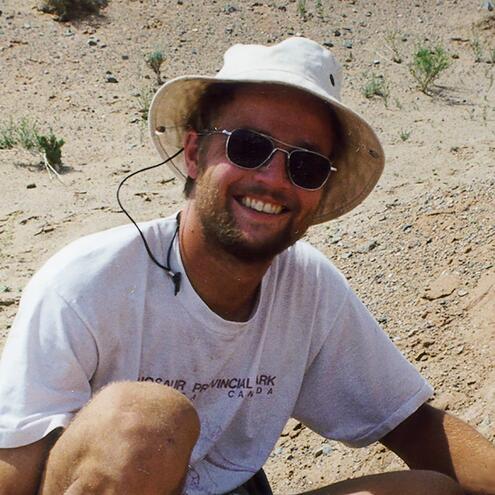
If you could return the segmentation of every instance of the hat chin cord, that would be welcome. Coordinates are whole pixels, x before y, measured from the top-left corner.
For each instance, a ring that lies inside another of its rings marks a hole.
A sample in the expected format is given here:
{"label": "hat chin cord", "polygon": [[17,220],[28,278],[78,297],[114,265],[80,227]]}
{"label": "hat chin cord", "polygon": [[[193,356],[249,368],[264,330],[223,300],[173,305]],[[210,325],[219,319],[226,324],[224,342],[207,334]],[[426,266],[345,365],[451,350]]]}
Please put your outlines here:
{"label": "hat chin cord", "polygon": [[129,219],[138,231],[144,244],[147,253],[152,261],[159,267],[164,270],[171,279],[174,285],[174,295],[178,294],[180,290],[181,278],[181,273],[172,271],[170,264],[170,257],[174,241],[178,234],[180,225],[180,211],[176,217],[177,225],[173,236],[168,247],[166,261],[167,265],[164,265],[158,261],[152,252],[148,244],[144,235],[136,222],[127,211],[122,204],[120,198],[120,191],[125,182],[132,177],[142,172],[154,169],[165,164],[178,156],[183,150],[182,148],[164,161],[154,165],[145,167],[129,174],[121,181],[117,189],[116,194],[117,201],[122,211]]}

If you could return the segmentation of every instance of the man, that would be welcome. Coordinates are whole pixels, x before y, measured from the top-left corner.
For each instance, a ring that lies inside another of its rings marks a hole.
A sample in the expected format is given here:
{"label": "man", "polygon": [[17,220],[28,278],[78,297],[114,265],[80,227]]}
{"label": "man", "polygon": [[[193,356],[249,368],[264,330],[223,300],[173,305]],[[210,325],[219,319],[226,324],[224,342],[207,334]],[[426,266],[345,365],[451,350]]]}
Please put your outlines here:
{"label": "man", "polygon": [[495,494],[495,448],[467,424],[426,404],[432,389],[390,342],[335,268],[317,251],[299,240],[309,226],[334,218],[352,209],[368,195],[383,171],[383,150],[370,126],[339,101],[341,69],[334,57],[324,48],[305,38],[292,38],[274,46],[237,45],[226,52],[224,68],[214,77],[180,77],[164,85],[154,98],[149,115],[154,144],[177,172],[186,177],[187,203],[179,215],[142,224],[138,233],[131,224],[78,240],[53,257],[30,282],[5,349],[0,371],[0,494],[191,494],[256,493],[253,483],[289,417],[295,417],[323,435],[358,447],[378,440],[402,457],[413,470],[349,480],[311,493],[328,494]]}

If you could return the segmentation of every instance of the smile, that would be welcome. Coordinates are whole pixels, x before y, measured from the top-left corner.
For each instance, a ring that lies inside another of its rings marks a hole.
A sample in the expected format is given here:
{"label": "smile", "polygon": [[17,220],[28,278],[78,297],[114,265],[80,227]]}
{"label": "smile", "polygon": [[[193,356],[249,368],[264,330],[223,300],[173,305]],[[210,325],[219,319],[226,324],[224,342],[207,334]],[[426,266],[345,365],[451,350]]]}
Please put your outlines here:
{"label": "smile", "polygon": [[259,200],[247,196],[243,196],[240,201],[242,205],[246,207],[254,210],[260,212],[275,215],[280,214],[284,210],[283,206],[266,202]]}

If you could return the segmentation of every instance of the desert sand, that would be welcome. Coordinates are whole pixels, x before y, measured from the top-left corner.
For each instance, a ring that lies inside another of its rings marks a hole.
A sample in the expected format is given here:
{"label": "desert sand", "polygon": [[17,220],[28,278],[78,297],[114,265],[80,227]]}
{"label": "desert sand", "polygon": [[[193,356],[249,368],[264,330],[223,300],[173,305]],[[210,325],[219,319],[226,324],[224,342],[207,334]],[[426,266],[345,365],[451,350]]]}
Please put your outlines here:
{"label": "desert sand", "polygon": [[[64,139],[62,181],[50,176],[38,157],[22,149],[0,150],[0,349],[8,335],[24,286],[35,271],[62,246],[83,235],[127,222],[114,199],[118,183],[128,172],[160,161],[152,146],[141,111],[143,97],[156,88],[155,75],[145,63],[145,56],[156,49],[166,54],[160,73],[163,80],[187,73],[212,74],[221,67],[224,49],[237,42],[274,43],[292,35],[304,35],[329,46],[345,67],[343,99],[372,123],[383,143],[387,159],[386,170],[375,191],[360,207],[338,220],[312,228],[306,237],[339,267],[400,349],[436,388],[433,403],[463,418],[495,442],[495,201],[495,12],[489,10],[490,2],[451,0],[404,2],[262,0],[258,1],[112,0],[98,15],[61,22],[38,10],[34,1],[3,0],[0,7],[0,121],[30,119]],[[357,450],[320,438],[302,425],[291,420],[267,463],[267,472],[277,494],[288,494],[358,475],[403,468],[402,462],[379,445]],[[164,167],[133,179],[123,189],[123,201],[138,221],[171,214],[183,205],[182,184]],[[451,62],[427,95],[419,91],[409,69],[416,48],[425,45],[444,47]],[[388,96],[365,97],[363,89],[373,76],[382,78]]]}

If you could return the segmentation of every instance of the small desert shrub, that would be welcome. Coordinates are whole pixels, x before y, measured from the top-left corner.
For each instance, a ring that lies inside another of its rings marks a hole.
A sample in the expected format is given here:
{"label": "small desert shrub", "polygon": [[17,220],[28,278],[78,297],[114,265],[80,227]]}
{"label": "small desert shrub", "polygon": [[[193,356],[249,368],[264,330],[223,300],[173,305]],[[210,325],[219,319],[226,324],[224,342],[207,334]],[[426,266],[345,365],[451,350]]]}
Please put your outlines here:
{"label": "small desert shrub", "polygon": [[162,84],[161,74],[160,76],[161,67],[165,59],[164,53],[160,50],[156,50],[151,53],[145,56],[145,60],[148,66],[152,69],[155,74],[157,78],[157,84],[160,85]]}
{"label": "small desert shrub", "polygon": [[404,142],[408,140],[411,134],[411,131],[403,130],[401,130],[400,135],[400,139]]}
{"label": "small desert shrub", "polygon": [[298,0],[297,3],[297,10],[298,14],[302,17],[305,17],[307,13],[306,2],[306,0]]}
{"label": "small desert shrub", "polygon": [[476,36],[470,43],[476,63],[479,63],[483,61],[483,48],[480,39]]}
{"label": "small desert shrub", "polygon": [[0,150],[11,149],[14,147],[17,141],[15,125],[11,118],[8,122],[0,124]]}
{"label": "small desert shrub", "polygon": [[377,96],[382,97],[386,104],[389,94],[388,86],[383,75],[377,75],[372,73],[368,77],[366,82],[362,89],[363,94],[367,99]]}
{"label": "small desert shrub", "polygon": [[449,67],[450,63],[449,57],[446,51],[440,45],[433,48],[423,46],[419,46],[413,56],[413,60],[409,67],[412,75],[416,81],[420,90],[427,95],[430,88],[433,83],[443,71]]}
{"label": "small desert shrub", "polygon": [[40,7],[40,11],[48,13],[55,14],[58,20],[64,21],[84,14],[91,13],[99,14],[101,8],[106,7],[108,3],[108,0],[42,0]]}
{"label": "small desert shrub", "polygon": [[385,39],[386,44],[385,45],[392,53],[392,59],[394,62],[399,64],[402,63],[402,58],[399,47],[399,34],[397,31],[393,31],[386,34]]}
{"label": "small desert shrub", "polygon": [[136,97],[138,102],[138,112],[143,122],[147,122],[149,110],[153,96],[154,96],[154,90],[151,88],[143,88]]}
{"label": "small desert shrub", "polygon": [[62,139],[57,137],[50,128],[47,134],[40,132],[36,124],[26,119],[22,119],[16,124],[11,118],[8,122],[0,125],[0,149],[11,149],[15,147],[19,147],[31,152],[38,153],[43,157],[44,163],[48,170],[57,173],[62,169],[62,147],[66,142]]}

